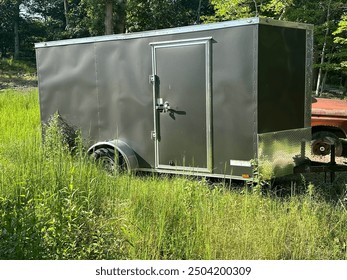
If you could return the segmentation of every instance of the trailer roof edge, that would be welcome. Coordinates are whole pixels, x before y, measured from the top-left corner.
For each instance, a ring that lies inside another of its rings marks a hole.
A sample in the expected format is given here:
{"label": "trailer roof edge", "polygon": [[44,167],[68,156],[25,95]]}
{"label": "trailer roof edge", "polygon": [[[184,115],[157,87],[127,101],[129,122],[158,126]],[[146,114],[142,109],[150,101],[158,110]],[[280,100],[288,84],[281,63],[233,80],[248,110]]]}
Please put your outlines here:
{"label": "trailer roof edge", "polygon": [[158,36],[180,34],[187,33],[197,31],[203,31],[227,28],[232,27],[250,25],[259,24],[263,24],[287,27],[305,29],[313,29],[313,25],[309,24],[293,22],[282,21],[266,18],[253,17],[255,18],[249,18],[237,20],[197,25],[192,25],[188,26],[171,28],[130,33],[119,34],[99,36],[80,38],[35,43],[35,48],[41,48],[59,46],[79,44],[100,42],[120,40],[125,40],[141,38],[148,37],[153,37]]}

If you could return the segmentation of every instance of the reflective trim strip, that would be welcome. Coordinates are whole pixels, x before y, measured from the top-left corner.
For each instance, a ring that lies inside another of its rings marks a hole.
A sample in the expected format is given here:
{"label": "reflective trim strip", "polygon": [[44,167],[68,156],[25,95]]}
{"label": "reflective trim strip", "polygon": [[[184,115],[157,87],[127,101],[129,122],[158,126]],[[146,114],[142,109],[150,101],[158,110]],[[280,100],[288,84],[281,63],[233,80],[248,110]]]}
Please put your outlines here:
{"label": "reflective trim strip", "polygon": [[238,160],[230,160],[230,166],[237,166],[246,167],[250,167],[252,166],[250,161]]}

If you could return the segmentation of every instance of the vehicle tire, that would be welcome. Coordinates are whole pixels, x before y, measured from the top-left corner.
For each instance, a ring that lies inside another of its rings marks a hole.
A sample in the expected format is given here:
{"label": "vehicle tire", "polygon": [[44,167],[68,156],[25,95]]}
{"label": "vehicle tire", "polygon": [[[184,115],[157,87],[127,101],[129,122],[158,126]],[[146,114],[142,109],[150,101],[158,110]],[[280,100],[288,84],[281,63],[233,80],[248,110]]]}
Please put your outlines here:
{"label": "vehicle tire", "polygon": [[115,152],[113,148],[100,148],[95,150],[92,154],[92,156],[97,163],[110,174],[114,174],[124,172],[127,170],[127,167],[123,157],[119,153],[115,154]]}
{"label": "vehicle tire", "polygon": [[335,143],[335,155],[337,156],[341,156],[343,148],[341,140],[334,133],[326,131],[321,131],[323,132],[317,132],[312,134],[312,140],[311,144],[312,154],[316,155],[325,156],[330,154],[331,150],[331,145]]}

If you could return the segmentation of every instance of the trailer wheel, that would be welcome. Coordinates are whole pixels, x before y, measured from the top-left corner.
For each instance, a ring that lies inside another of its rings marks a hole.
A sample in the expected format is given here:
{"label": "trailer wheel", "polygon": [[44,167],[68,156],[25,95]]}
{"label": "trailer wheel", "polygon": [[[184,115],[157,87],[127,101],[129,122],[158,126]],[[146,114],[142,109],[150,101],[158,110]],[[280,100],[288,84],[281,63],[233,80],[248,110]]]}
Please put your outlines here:
{"label": "trailer wheel", "polygon": [[330,154],[331,150],[331,145],[335,143],[335,155],[337,156],[341,156],[343,148],[342,143],[339,139],[334,133],[326,131],[321,131],[323,132],[319,132],[313,133],[312,138],[312,145],[311,143],[312,154],[317,155],[324,156]]}
{"label": "trailer wheel", "polygon": [[126,164],[123,157],[117,151],[116,155],[113,148],[99,148],[92,153],[92,156],[97,163],[101,165],[101,167],[111,174],[114,174],[126,171],[127,169]]}

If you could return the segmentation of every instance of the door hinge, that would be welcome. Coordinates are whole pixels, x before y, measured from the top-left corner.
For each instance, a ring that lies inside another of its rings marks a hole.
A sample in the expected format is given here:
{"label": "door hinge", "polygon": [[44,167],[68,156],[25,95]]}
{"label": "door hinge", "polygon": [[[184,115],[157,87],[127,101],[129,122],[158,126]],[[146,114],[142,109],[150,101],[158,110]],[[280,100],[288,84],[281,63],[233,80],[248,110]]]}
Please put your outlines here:
{"label": "door hinge", "polygon": [[157,75],[149,75],[149,83],[154,84],[157,80]]}
{"label": "door hinge", "polygon": [[156,132],[157,131],[151,131],[151,139],[154,140],[155,140],[157,135]]}

